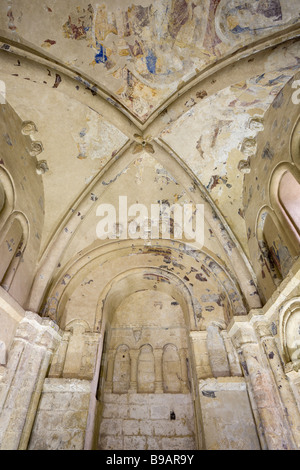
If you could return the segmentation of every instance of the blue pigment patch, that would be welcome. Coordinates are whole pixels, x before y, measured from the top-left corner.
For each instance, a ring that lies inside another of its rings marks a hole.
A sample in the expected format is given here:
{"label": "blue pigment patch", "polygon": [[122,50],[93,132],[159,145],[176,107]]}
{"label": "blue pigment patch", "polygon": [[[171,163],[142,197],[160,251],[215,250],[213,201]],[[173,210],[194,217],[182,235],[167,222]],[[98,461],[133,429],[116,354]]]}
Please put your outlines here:
{"label": "blue pigment patch", "polygon": [[150,73],[155,74],[156,72],[156,66],[157,58],[154,53],[153,51],[149,51],[147,56],[146,57],[146,62],[148,70]]}
{"label": "blue pigment patch", "polygon": [[6,143],[10,146],[12,146],[13,145],[9,135],[7,134],[5,134],[4,137],[6,141]]}
{"label": "blue pigment patch", "polygon": [[95,55],[95,59],[96,63],[105,63],[108,59],[106,54],[105,49],[102,44],[97,43],[97,47],[99,48],[99,52]]}
{"label": "blue pigment patch", "polygon": [[250,28],[249,27],[245,27],[245,28],[238,25],[236,26],[232,29],[230,31],[235,34],[238,34],[250,31]]}

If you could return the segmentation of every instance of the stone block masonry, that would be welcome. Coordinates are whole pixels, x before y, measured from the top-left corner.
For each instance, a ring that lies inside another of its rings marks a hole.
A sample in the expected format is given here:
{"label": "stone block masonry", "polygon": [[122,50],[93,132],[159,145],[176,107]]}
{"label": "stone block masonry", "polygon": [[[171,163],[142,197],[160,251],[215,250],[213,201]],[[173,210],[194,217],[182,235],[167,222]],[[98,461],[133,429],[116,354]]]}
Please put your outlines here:
{"label": "stone block masonry", "polygon": [[84,446],[85,431],[86,427],[90,395],[90,382],[85,380],[71,379],[46,379],[44,385],[28,449],[33,450],[82,450]]}
{"label": "stone block masonry", "polygon": [[195,450],[195,436],[194,415],[192,399],[189,394],[147,394],[139,393],[119,394],[105,393],[99,440],[99,449],[104,450]]}

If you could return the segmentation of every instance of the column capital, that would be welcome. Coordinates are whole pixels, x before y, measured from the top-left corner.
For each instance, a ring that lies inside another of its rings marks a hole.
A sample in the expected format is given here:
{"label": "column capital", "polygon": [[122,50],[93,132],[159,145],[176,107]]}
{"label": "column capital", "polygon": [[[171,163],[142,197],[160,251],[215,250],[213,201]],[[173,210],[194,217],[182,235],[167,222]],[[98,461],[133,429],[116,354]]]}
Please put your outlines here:
{"label": "column capital", "polygon": [[131,372],[130,383],[129,393],[137,393],[137,368],[138,358],[140,351],[139,349],[130,349]]}
{"label": "column capital", "polygon": [[270,338],[274,339],[269,325],[268,325],[264,322],[259,322],[254,325],[256,331],[258,336],[262,339],[266,339]]}
{"label": "column capital", "polygon": [[228,336],[232,339],[234,345],[237,349],[242,347],[247,344],[252,343],[257,343],[258,341],[254,327],[247,321],[240,322],[236,321],[231,327],[228,332]]}
{"label": "column capital", "polygon": [[20,339],[29,343],[34,344],[38,346],[51,349],[55,348],[62,338],[62,333],[59,328],[51,319],[47,318],[41,318],[38,314],[28,311],[26,311],[24,318],[20,322],[17,328],[15,336],[15,340]]}
{"label": "column capital", "polygon": [[155,393],[162,393],[164,392],[163,385],[163,363],[162,365],[163,349],[161,348],[156,348],[158,349],[153,349],[154,358],[155,362]]}

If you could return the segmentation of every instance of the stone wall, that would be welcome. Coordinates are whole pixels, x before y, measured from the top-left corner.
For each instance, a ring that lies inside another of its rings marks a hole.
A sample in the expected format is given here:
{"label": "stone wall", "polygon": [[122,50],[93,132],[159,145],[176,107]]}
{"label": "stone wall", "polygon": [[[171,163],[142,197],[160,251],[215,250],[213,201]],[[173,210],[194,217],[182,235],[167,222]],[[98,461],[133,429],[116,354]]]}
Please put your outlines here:
{"label": "stone wall", "polygon": [[239,377],[224,378],[201,380],[199,386],[199,393],[202,415],[205,444],[206,450],[260,450],[260,445],[252,413],[244,379]]}
{"label": "stone wall", "polygon": [[44,380],[46,376],[53,353],[61,338],[57,325],[48,319],[43,319],[39,316],[31,312],[24,312],[24,317],[19,323],[8,357],[7,365],[1,367],[0,374],[0,450],[23,450],[27,449],[33,423],[43,387]]}
{"label": "stone wall", "polygon": [[46,379],[44,385],[31,436],[28,449],[33,450],[80,450],[84,448],[85,431],[87,420],[90,395],[90,382],[85,380],[67,379]]}
{"label": "stone wall", "polygon": [[191,395],[187,394],[145,394],[141,393],[117,394],[105,393],[104,398],[104,404],[99,439],[99,449],[108,450],[182,450],[195,449],[195,431],[193,405]]}

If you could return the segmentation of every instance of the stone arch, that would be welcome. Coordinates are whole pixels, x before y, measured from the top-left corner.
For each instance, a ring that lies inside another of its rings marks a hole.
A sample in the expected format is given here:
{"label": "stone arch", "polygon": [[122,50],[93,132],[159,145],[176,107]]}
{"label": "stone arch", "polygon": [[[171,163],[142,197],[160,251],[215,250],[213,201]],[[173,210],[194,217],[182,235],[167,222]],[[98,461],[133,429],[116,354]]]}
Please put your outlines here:
{"label": "stone arch", "polygon": [[[294,126],[291,137],[290,142],[290,153],[292,162],[294,163],[298,170],[300,170],[300,116],[299,116]],[[299,74],[298,77],[299,79]]]}
{"label": "stone arch", "polygon": [[[197,179],[174,152],[168,153],[164,147],[156,142],[153,146],[155,157],[168,171],[178,179],[194,203],[200,203],[204,205],[205,219],[215,234],[219,244],[225,250],[226,263],[241,290],[249,308],[259,308],[261,304],[249,262],[246,257],[226,222],[205,189]],[[114,181],[136,158],[132,148],[126,148],[115,162],[101,171],[97,180],[81,196],[71,211],[69,211],[59,229],[54,236],[47,252],[41,259],[32,288],[29,301],[29,308],[35,311],[39,311],[47,295],[48,286],[59,274],[57,266],[60,266],[61,261],[71,239],[76,236],[76,232],[81,224],[95,206],[95,202],[99,201],[109,182]],[[189,190],[192,183],[193,191]],[[194,249],[200,249],[196,245]]]}
{"label": "stone arch", "polygon": [[8,217],[14,209],[15,203],[15,192],[11,176],[10,175],[3,166],[0,165],[0,185],[1,189],[0,200],[0,230],[2,229]]}
{"label": "stone arch", "polygon": [[298,370],[300,366],[300,297],[294,297],[285,302],[280,309],[279,322],[279,331],[280,345],[285,363],[292,362],[293,366]]}
{"label": "stone arch", "polygon": [[[194,318],[194,300],[189,290],[182,280],[172,273],[168,273],[163,270],[149,267],[147,268],[128,270],[122,273],[112,280],[106,287],[99,299],[98,306],[101,311],[102,309],[101,330],[107,322],[111,324],[114,312],[120,304],[124,298],[139,290],[145,289],[156,290],[164,292],[177,299],[183,310],[187,327],[191,328],[195,325]],[[100,310],[96,318],[95,327],[99,322]],[[155,284],[156,288],[154,289],[153,284],[157,280],[162,281]]]}
{"label": "stone arch", "polygon": [[[244,177],[244,192],[243,197],[244,213],[247,230],[250,259],[257,277],[260,293],[265,302],[272,295],[280,278],[276,280],[274,273],[270,273],[270,268],[265,261],[259,243],[263,241],[261,226],[268,213],[273,219],[277,232],[281,234],[283,251],[286,246],[290,253],[291,260],[290,267],[293,263],[299,252],[298,242],[293,235],[292,230],[286,230],[287,221],[278,203],[278,188],[281,177],[285,171],[290,171],[295,177],[299,170],[299,151],[298,147],[299,139],[298,133],[299,127],[299,108],[293,103],[293,95],[295,91],[294,84],[299,80],[299,72],[296,72],[285,84],[273,102],[266,110],[263,117],[263,128],[256,138],[256,146],[253,155],[249,157],[250,171]],[[277,101],[280,97],[280,106],[277,106]]]}
{"label": "stone arch", "polygon": [[282,162],[275,167],[272,173],[269,186],[269,196],[272,207],[281,225],[290,229],[285,231],[291,252],[296,255],[299,250],[299,239],[300,241],[299,230],[295,228],[294,224],[280,200],[279,193],[280,184],[285,174],[290,174],[299,184],[300,178],[300,172],[298,168],[293,163],[289,162]]}
{"label": "stone arch", "polygon": [[[196,372],[193,357],[192,347],[189,343],[190,339],[188,334],[189,328],[193,327],[194,318],[193,313],[193,301],[191,293],[182,280],[172,273],[164,272],[163,270],[149,267],[125,271],[111,280],[101,294],[98,303],[98,318],[103,311],[100,329],[99,345],[96,370],[93,382],[98,383],[97,373],[101,378],[101,363],[105,362],[102,355],[105,335],[110,337],[114,318],[114,313],[123,300],[134,293],[149,289],[155,290],[154,286],[157,285],[157,290],[166,293],[179,303],[183,311],[186,328],[183,328],[183,335],[186,334],[187,349],[190,354],[190,364],[193,376]],[[123,394],[130,392],[135,393],[191,393],[193,397],[198,392],[194,390],[188,390],[186,386],[186,378],[181,370],[183,357],[181,359],[177,347],[173,345],[176,350],[176,370],[179,383],[175,386],[168,385],[168,376],[165,389],[157,387],[159,382],[163,385],[163,378],[159,379],[159,374],[163,375],[163,362],[162,357],[164,348],[160,346],[154,350],[150,343],[144,343],[139,350],[134,349],[136,338],[130,343],[125,341],[119,344],[113,360],[112,385],[112,393]],[[97,431],[97,424],[95,420],[95,405],[92,399],[90,405],[87,435],[90,436]],[[196,416],[200,415],[199,403],[195,401],[195,422],[197,422]],[[168,366],[172,365],[170,361],[166,368],[165,376],[171,375]],[[85,446],[89,448],[93,443],[87,441]],[[104,366],[102,374],[109,375]],[[166,353],[168,358],[168,347]],[[184,364],[186,365],[185,355]],[[134,388],[130,389],[131,384]],[[189,324],[192,319],[192,325]],[[185,389],[183,383],[185,381]]]}
{"label": "stone arch", "polygon": [[[170,250],[181,264],[184,259],[190,262],[203,263],[204,268],[210,273],[211,277],[222,292],[227,300],[229,317],[236,315],[244,315],[246,311],[243,298],[236,284],[224,267],[210,256],[206,253],[186,250],[179,242],[172,242],[171,247],[169,243],[160,241],[159,244],[149,250],[141,242],[135,243],[134,249],[130,240],[127,241],[110,243],[88,250],[77,260],[70,263],[67,270],[62,272],[60,276],[52,286],[49,292],[47,301],[43,309],[43,315],[47,315],[61,324],[61,320],[67,298],[69,298],[71,293],[84,278],[85,275],[92,272],[94,266],[98,266],[109,260],[115,260],[122,259],[126,255],[129,265],[134,269],[133,262],[135,258],[131,255],[147,255],[147,261],[151,255],[153,260],[157,260],[159,255],[164,258],[166,251]],[[127,276],[126,269],[122,268],[121,273],[117,275],[115,279],[111,279],[103,291],[103,295],[98,299],[98,312],[95,326],[95,330],[99,330],[97,325],[100,320],[99,311],[102,311],[102,299],[107,299],[112,283]],[[187,281],[181,279],[179,274],[175,274],[169,270],[160,268],[161,274],[170,278],[176,280],[175,284],[181,286],[184,292],[189,292],[188,297],[191,297]],[[190,305],[194,305],[189,315],[189,325],[195,325],[196,317],[201,315],[201,309],[195,298]],[[143,264],[138,266],[138,269],[149,270],[150,266]],[[165,287],[169,283],[164,283]],[[116,273],[120,273],[119,269]]]}
{"label": "stone arch", "polygon": [[267,266],[275,285],[279,283],[287,273],[292,265],[294,259],[295,253],[289,242],[283,229],[282,225],[273,209],[268,206],[265,206],[259,211],[256,226],[256,236],[260,252]]}

